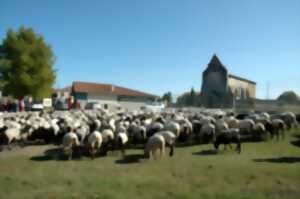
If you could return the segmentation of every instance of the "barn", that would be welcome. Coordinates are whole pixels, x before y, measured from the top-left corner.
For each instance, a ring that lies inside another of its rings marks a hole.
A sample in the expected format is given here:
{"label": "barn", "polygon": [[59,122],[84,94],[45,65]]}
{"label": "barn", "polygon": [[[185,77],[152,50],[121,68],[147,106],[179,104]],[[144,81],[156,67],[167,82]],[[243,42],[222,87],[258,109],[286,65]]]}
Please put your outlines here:
{"label": "barn", "polygon": [[87,82],[81,82],[77,81],[73,83],[71,89],[72,96],[74,97],[74,100],[78,101],[83,106],[89,102],[98,102],[107,106],[116,106],[120,105],[130,110],[139,108],[139,107],[143,106],[147,103],[155,101],[158,97],[158,96],[144,92],[131,89],[123,87],[110,84],[95,83]]}
{"label": "barn", "polygon": [[232,108],[235,100],[241,100],[246,99],[255,98],[256,86],[256,82],[252,81],[245,78],[230,74],[228,72],[227,68],[224,66],[216,55],[213,56],[205,71],[203,72],[202,77],[201,99],[201,103],[204,107],[211,108]]}

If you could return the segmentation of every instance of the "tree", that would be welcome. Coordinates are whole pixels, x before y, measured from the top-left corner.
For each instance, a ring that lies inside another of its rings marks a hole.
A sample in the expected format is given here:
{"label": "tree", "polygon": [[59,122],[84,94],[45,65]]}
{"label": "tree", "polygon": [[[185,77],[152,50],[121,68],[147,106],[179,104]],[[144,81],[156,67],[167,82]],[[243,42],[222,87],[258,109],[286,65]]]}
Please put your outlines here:
{"label": "tree", "polygon": [[192,86],[190,93],[190,104],[191,106],[195,106],[196,104],[196,95],[193,87]]}
{"label": "tree", "polygon": [[168,92],[164,94],[163,95],[161,98],[162,100],[167,102],[168,104],[172,103],[172,93],[170,92]]}
{"label": "tree", "polygon": [[56,77],[56,72],[53,68],[54,60],[54,55],[50,46],[46,44],[42,36],[35,33],[32,28],[21,27],[16,33],[11,29],[8,30],[5,38],[0,46],[0,72],[1,76],[0,85],[5,95],[11,95],[16,98],[20,99],[25,96],[29,95],[39,100],[43,98],[51,95],[52,89],[52,85],[54,84]]}
{"label": "tree", "polygon": [[283,92],[277,99],[279,101],[290,103],[295,103],[299,101],[299,98],[295,92],[291,91],[285,91],[287,92]]}

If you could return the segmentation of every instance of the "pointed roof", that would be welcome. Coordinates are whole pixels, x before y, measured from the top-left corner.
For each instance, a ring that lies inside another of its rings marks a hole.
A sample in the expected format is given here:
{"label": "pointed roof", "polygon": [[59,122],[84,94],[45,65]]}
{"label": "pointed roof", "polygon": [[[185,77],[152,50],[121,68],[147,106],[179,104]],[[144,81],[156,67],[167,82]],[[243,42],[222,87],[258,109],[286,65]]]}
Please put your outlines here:
{"label": "pointed roof", "polygon": [[220,60],[217,56],[218,55],[214,54],[211,59],[209,63],[207,68],[206,69],[203,73],[205,74],[209,71],[218,71],[222,70],[226,72],[227,72],[227,71],[226,67],[222,64]]}
{"label": "pointed roof", "polygon": [[220,60],[217,56],[218,55],[214,54],[209,64],[219,65],[223,65]]}

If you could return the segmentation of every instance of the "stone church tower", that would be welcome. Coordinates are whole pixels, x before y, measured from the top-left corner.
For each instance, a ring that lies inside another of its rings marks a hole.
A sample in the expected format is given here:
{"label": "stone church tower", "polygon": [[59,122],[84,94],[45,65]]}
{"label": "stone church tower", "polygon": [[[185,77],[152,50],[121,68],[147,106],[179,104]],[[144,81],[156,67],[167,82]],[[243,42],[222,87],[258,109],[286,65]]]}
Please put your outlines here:
{"label": "stone church tower", "polygon": [[204,70],[203,75],[201,93],[201,105],[207,108],[231,108],[233,105],[233,95],[230,88],[229,89],[228,80],[228,72],[225,66],[220,62],[219,58],[215,55],[213,55],[213,56],[205,71]]}

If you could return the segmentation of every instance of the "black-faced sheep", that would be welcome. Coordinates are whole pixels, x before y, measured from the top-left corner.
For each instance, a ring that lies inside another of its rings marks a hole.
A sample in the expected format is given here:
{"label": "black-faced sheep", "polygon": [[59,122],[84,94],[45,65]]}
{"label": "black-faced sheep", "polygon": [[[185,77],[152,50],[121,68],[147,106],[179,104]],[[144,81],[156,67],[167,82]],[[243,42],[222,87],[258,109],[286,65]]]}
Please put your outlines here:
{"label": "black-faced sheep", "polygon": [[217,135],[216,137],[216,141],[214,142],[214,146],[218,151],[220,143],[221,144],[224,144],[224,149],[226,150],[228,144],[231,148],[231,143],[236,143],[236,150],[239,154],[241,151],[241,140],[240,136],[239,131],[238,129],[230,129],[225,131],[224,131]]}

